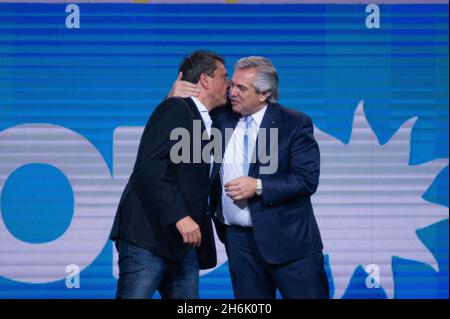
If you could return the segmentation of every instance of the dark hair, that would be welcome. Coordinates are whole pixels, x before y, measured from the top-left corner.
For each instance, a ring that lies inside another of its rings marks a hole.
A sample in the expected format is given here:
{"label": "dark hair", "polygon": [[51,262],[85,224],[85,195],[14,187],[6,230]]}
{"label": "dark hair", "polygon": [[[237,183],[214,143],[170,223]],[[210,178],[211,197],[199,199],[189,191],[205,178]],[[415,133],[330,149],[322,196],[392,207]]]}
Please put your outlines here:
{"label": "dark hair", "polygon": [[202,73],[204,73],[212,77],[214,76],[214,72],[217,68],[216,62],[218,61],[225,65],[225,60],[220,56],[212,52],[208,51],[199,51],[194,52],[184,59],[179,67],[179,71],[183,72],[182,80],[188,81],[194,83],[198,82]]}

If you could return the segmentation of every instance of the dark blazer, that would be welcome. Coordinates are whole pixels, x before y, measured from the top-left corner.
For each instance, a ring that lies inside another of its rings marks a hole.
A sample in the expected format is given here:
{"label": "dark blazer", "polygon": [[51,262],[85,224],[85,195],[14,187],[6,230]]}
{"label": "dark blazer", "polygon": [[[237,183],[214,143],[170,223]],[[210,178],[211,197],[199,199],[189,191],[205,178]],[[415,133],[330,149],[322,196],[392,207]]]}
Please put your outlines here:
{"label": "dark blazer", "polygon": [[[213,268],[217,262],[211,218],[208,211],[209,172],[210,164],[202,161],[198,163],[193,163],[194,146],[193,135],[194,120],[200,120],[202,134],[205,129],[200,113],[192,99],[170,98],[164,101],[155,109],[147,123],[142,135],[133,171],[124,190],[120,200],[110,236],[112,240],[121,239],[148,250],[154,254],[175,261],[182,259],[186,254],[188,246],[183,243],[182,237],[176,228],[175,223],[179,220],[189,215],[201,227],[202,241],[201,246],[197,249],[200,269]],[[175,128],[184,128],[190,133],[190,163],[173,163],[170,158],[171,147],[180,140],[170,140],[171,131]],[[209,141],[202,140],[202,146]]]}
{"label": "dark blazer", "polygon": [[[313,211],[311,200],[311,195],[315,193],[319,183],[320,163],[319,149],[313,133],[313,125],[311,119],[305,114],[285,108],[277,104],[269,104],[262,121],[260,128],[266,128],[267,133],[266,150],[270,150],[270,128],[278,128],[278,166],[274,174],[260,174],[259,168],[270,164],[261,165],[259,155],[255,163],[251,163],[249,170],[249,176],[261,179],[263,191],[261,196],[255,196],[248,201],[255,239],[260,252],[266,262],[276,264],[283,263],[313,254],[322,250],[323,246],[318,226]],[[211,211],[221,214],[221,205],[222,187],[219,174],[221,163],[215,163],[211,177],[212,182]],[[239,120],[240,115],[233,112],[229,106],[216,113],[214,117],[214,125],[222,131],[224,137],[225,128],[234,128]],[[216,220],[216,228],[221,241],[225,240],[225,231],[224,225]],[[259,153],[257,140],[255,150]]]}

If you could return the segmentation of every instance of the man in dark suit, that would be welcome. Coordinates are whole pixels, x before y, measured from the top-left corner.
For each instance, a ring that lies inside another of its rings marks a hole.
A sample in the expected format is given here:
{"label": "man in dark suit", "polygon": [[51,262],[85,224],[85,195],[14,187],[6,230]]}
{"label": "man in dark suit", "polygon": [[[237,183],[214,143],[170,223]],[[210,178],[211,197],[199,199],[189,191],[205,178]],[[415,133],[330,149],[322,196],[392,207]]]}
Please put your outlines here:
{"label": "man in dark suit", "polygon": [[[152,296],[157,289],[164,298],[199,298],[199,269],[213,268],[216,264],[216,255],[211,218],[208,211],[208,202],[210,162],[193,160],[198,151],[195,145],[204,145],[208,140],[193,141],[197,137],[211,133],[211,120],[208,112],[216,106],[226,102],[226,93],[229,84],[223,58],[211,52],[196,51],[184,60],[180,67],[184,80],[197,84],[200,93],[196,98],[170,98],[162,102],[153,112],[143,132],[133,172],[123,192],[117,211],[110,237],[115,242],[119,255],[119,276],[116,298],[146,298]],[[188,132],[189,139],[174,153],[175,143],[174,132]],[[201,127],[201,135],[194,132],[196,127]]]}
{"label": "man in dark suit", "polygon": [[[227,251],[234,294],[236,298],[274,298],[278,288],[283,298],[329,298],[329,291],[322,250],[323,246],[318,226],[313,213],[311,198],[319,185],[320,157],[318,145],[314,138],[312,121],[306,114],[287,109],[276,103],[278,95],[278,75],[271,62],[264,57],[248,57],[237,61],[230,92],[231,106],[215,112],[214,125],[226,136],[226,129],[234,129],[231,137],[223,142],[225,149],[222,164],[216,157],[212,177],[211,211],[215,212],[217,232]],[[176,94],[187,90],[180,85]],[[264,156],[271,152],[269,162]]]}

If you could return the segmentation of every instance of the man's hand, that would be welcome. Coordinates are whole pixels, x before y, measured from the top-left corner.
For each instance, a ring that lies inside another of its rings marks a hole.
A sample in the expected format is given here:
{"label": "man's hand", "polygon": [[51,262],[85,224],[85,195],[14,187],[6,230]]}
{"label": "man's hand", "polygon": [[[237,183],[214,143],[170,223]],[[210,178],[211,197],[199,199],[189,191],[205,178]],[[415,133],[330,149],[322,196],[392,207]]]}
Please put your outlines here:
{"label": "man's hand", "polygon": [[196,222],[189,216],[186,216],[177,222],[176,225],[177,230],[179,231],[183,238],[183,242],[190,245],[194,247],[196,247],[200,246],[201,242],[201,235],[200,228]]}
{"label": "man's hand", "polygon": [[255,178],[247,176],[242,176],[231,181],[225,184],[224,187],[227,194],[233,201],[236,201],[246,199],[253,197],[256,193],[256,189],[257,183]]}
{"label": "man's hand", "polygon": [[176,80],[173,84],[172,88],[168,95],[168,97],[180,97],[185,98],[193,96],[197,96],[201,93],[200,92],[196,85],[190,82],[181,80],[182,78],[182,72],[179,72],[178,78]]}

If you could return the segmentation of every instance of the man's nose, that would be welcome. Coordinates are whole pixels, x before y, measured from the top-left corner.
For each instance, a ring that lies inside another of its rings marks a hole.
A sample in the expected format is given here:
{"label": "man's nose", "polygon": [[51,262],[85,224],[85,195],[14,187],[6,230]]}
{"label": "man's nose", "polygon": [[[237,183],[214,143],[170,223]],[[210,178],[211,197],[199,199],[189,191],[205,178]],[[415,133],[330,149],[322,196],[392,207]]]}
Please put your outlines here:
{"label": "man's nose", "polygon": [[236,96],[236,92],[237,92],[235,88],[236,87],[230,86],[229,91],[229,95],[232,96]]}

